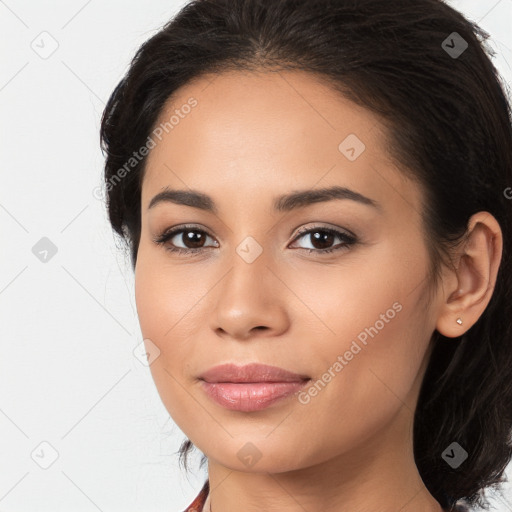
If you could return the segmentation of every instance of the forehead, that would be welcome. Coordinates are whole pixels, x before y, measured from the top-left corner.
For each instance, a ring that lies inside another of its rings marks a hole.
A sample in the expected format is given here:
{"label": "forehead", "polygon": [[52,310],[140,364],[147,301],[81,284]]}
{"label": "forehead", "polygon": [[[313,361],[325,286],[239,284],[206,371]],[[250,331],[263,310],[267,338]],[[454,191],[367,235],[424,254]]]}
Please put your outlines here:
{"label": "forehead", "polygon": [[[164,107],[155,126],[160,129],[158,137],[153,137],[156,144],[148,156],[143,184],[142,203],[146,208],[152,196],[166,186],[207,190],[214,196],[216,188],[224,190],[230,186],[241,194],[267,187],[271,190],[310,187],[322,180],[322,185],[339,184],[357,189],[365,189],[364,193],[378,195],[382,186],[383,172],[398,174],[386,151],[386,132],[378,117],[368,110],[354,104],[316,76],[296,71],[255,73],[237,71],[199,77],[176,91]],[[396,180],[398,176],[388,176],[388,180]]]}

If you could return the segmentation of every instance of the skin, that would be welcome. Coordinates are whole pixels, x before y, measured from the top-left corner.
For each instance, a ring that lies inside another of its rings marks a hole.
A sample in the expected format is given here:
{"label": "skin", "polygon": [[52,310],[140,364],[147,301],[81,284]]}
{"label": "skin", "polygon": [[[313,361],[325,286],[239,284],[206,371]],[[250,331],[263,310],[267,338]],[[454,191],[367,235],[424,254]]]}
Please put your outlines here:
{"label": "skin", "polygon": [[[431,303],[427,304],[429,258],[420,215],[423,194],[417,183],[408,180],[387,154],[384,128],[372,113],[349,102],[312,75],[290,71],[278,73],[225,73],[189,82],[169,101],[159,119],[165,121],[192,96],[198,103],[149,153],[142,189],[142,230],[135,275],[136,305],[148,352],[161,351],[149,367],[162,401],[181,431],[207,456],[211,490],[204,510],[216,512],[252,511],[365,512],[438,512],[442,509],[423,484],[414,460],[412,436],[413,416],[435,328],[448,337],[459,336],[475,323],[490,301],[501,257],[502,237],[498,223],[487,211],[470,218],[468,243],[455,254],[455,269],[445,268]],[[211,400],[202,390],[198,376],[215,364],[261,362],[310,376],[315,383],[347,351],[363,330],[375,324],[396,302],[403,307],[361,349],[306,405],[293,396],[255,412],[229,411]],[[272,210],[273,197],[302,189],[314,190],[335,185],[348,187],[380,203],[380,210],[348,199],[318,202],[285,213]],[[165,188],[202,191],[213,199],[219,210],[215,213],[166,201],[148,209],[151,199]],[[202,243],[189,244],[181,232],[167,242],[167,247],[203,247],[203,252],[190,256],[171,253],[153,241],[163,230],[186,223],[206,232]],[[346,247],[337,236],[322,247],[308,234],[299,236],[297,229],[331,227],[356,234],[359,243]],[[356,134],[367,147],[355,161],[348,160],[337,147],[350,134]],[[235,251],[248,235],[256,240],[263,252],[250,264]],[[250,467],[236,454],[250,441],[262,457]],[[324,256],[318,251],[322,248],[343,247]]]}

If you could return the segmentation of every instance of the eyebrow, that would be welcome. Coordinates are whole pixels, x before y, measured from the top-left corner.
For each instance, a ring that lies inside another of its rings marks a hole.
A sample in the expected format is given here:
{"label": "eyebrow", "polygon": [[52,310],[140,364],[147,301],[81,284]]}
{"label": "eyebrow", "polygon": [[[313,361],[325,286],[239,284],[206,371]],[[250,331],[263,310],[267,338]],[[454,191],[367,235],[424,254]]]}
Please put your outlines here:
{"label": "eyebrow", "polygon": [[[376,209],[382,212],[382,206],[376,201],[348,188],[339,186],[334,186],[329,188],[301,190],[276,197],[273,202],[273,209],[279,212],[288,212],[292,210],[305,207],[315,203],[324,202],[335,200],[351,200]],[[218,214],[218,209],[213,199],[209,196],[203,193],[193,190],[174,190],[166,187],[163,191],[154,196],[149,203],[148,210],[161,203],[170,202],[175,204],[188,206],[200,209],[214,214]]]}

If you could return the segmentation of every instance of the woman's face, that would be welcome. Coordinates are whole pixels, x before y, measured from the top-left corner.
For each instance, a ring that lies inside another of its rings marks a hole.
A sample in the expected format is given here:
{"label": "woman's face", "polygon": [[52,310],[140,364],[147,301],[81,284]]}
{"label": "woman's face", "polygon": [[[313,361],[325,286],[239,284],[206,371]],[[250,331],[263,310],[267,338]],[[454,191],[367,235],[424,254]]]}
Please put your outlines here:
{"label": "woman's face", "polygon": [[[422,195],[418,186],[405,178],[389,159],[381,124],[371,113],[347,101],[307,73],[242,74],[233,72],[202,78],[182,88],[160,116],[161,127],[154,132],[141,194],[141,236],[135,273],[136,305],[157,390],[174,421],[197,447],[211,459],[231,469],[277,472],[295,470],[356,453],[359,465],[381,448],[411,450],[411,427],[417,396],[426,365],[430,338],[436,326],[436,302],[426,306],[429,261],[420,218]],[[296,391],[264,405],[250,394],[266,392],[262,384],[209,385],[225,393],[223,404],[212,398],[200,376],[208,369],[224,363],[243,365],[255,362],[275,366],[311,379],[297,384],[266,385],[271,392],[280,389]],[[173,235],[163,244],[154,242],[164,231],[185,226],[189,229]],[[183,191],[183,195],[168,196],[149,207],[153,198],[164,191]],[[194,192],[208,197],[206,201],[191,200],[184,195]],[[191,251],[187,254],[169,251],[172,247]]]}

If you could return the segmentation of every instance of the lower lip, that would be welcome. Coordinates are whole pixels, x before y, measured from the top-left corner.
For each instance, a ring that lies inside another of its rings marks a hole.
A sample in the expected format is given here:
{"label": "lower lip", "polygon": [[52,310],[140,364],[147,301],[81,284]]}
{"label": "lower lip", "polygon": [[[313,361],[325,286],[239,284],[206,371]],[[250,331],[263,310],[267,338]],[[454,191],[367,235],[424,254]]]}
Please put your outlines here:
{"label": "lower lip", "polygon": [[268,382],[246,383],[217,382],[213,383],[202,381],[202,386],[205,392],[216,402],[227,409],[247,412],[261,410],[269,406],[277,401],[285,398],[295,393],[304,387],[308,380],[297,382]]}

